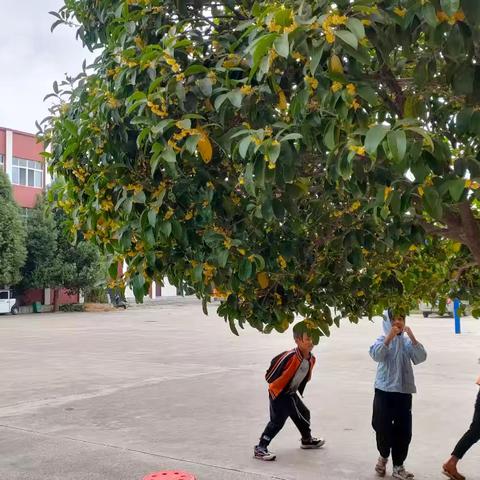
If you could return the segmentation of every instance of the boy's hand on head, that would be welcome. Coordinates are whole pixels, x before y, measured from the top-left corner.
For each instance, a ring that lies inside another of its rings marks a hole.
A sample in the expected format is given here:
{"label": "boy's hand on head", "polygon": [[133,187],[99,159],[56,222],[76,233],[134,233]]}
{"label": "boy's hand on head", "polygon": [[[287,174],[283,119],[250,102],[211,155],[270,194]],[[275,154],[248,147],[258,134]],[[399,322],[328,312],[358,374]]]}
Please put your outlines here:
{"label": "boy's hand on head", "polygon": [[418,344],[417,343],[417,341],[410,327],[408,326],[406,326],[404,330],[405,332],[408,336],[414,345]]}

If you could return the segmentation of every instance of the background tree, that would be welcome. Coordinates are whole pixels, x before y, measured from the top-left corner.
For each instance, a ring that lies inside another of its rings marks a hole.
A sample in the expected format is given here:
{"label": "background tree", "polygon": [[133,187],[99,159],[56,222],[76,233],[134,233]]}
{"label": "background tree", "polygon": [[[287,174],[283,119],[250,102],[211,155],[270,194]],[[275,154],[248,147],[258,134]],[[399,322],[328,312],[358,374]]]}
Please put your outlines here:
{"label": "background tree", "polygon": [[0,169],[0,286],[7,286],[15,285],[21,278],[20,271],[25,261],[26,251],[24,243],[25,241],[25,230],[24,223],[19,210],[13,199],[10,181],[4,172]]}
{"label": "background tree", "polygon": [[59,101],[41,128],[44,141],[52,147],[51,159],[53,171],[67,180],[59,193],[74,229],[80,229],[112,255],[112,274],[117,261],[126,259],[129,267],[125,277],[140,299],[153,281],[167,275],[176,286],[185,280],[206,301],[215,289],[226,298],[219,310],[235,330],[234,320],[246,321],[262,331],[285,330],[298,311],[323,332],[333,323],[327,304],[352,320],[378,312],[388,301],[410,305],[410,297],[397,269],[385,282],[374,282],[384,265],[370,260],[396,254],[409,261],[412,245],[423,251],[427,234],[453,241],[461,269],[480,264],[478,220],[479,177],[478,142],[480,76],[478,68],[480,3],[474,0],[364,0],[256,1],[116,1],[70,0],[56,15],[56,24],[79,22],[77,33],[90,50],[100,49],[93,67],[53,88]]}
{"label": "background tree", "polygon": [[27,240],[27,260],[23,269],[23,280],[21,285],[22,289],[35,288],[52,288],[54,294],[53,298],[55,310],[58,310],[59,291],[62,287],[73,293],[83,292],[96,286],[101,272],[99,251],[94,245],[81,241],[74,245],[70,241],[65,230],[65,216],[60,210],[49,211],[43,202],[39,202],[28,219],[27,228],[28,233]]}

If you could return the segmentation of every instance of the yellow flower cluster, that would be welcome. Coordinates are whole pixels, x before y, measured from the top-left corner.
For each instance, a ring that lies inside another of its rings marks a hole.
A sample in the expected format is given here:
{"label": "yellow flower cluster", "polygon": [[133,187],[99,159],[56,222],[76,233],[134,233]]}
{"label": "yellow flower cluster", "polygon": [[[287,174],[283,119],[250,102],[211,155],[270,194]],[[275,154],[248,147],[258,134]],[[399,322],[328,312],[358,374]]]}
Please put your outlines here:
{"label": "yellow flower cluster", "polygon": [[355,84],[349,83],[346,87],[348,94],[352,96],[355,96],[357,92]]}
{"label": "yellow flower cluster", "polygon": [[279,255],[277,259],[278,263],[282,269],[285,269],[287,267],[287,263],[283,256],[281,255]]}
{"label": "yellow flower cluster", "polygon": [[364,156],[366,152],[365,147],[363,146],[354,145],[350,145],[349,148],[349,150],[357,154],[357,155]]}
{"label": "yellow flower cluster", "polygon": [[436,15],[438,20],[440,23],[447,22],[451,25],[453,25],[458,22],[462,22],[465,20],[465,16],[463,12],[463,11],[460,10],[456,12],[451,16],[450,16],[446,13],[443,11],[437,11]]}
{"label": "yellow flower cluster", "polygon": [[76,178],[81,182],[84,182],[86,178],[87,173],[85,168],[79,167],[78,168],[73,170],[73,173]]}
{"label": "yellow flower cluster", "polygon": [[346,16],[342,15],[333,14],[328,16],[323,22],[322,26],[325,36],[327,42],[331,44],[335,42],[335,38],[334,31],[333,27],[343,25],[345,25],[348,19]]}
{"label": "yellow flower cluster", "polygon": [[203,264],[203,269],[204,283],[206,284],[210,282],[214,275],[216,270],[215,266],[212,265],[207,262]]}
{"label": "yellow flower cluster", "polygon": [[112,210],[114,209],[114,205],[112,200],[111,197],[106,197],[108,198],[103,199],[100,204],[102,210],[107,212]]}
{"label": "yellow flower cluster", "polygon": [[119,107],[120,105],[121,107],[121,102],[116,98],[114,96],[111,92],[107,92],[105,95],[107,102],[110,107],[114,109]]}
{"label": "yellow flower cluster", "polygon": [[340,90],[342,90],[343,86],[342,83],[338,82],[339,81],[334,81],[331,87],[332,92],[335,93]]}
{"label": "yellow flower cluster", "polygon": [[361,202],[357,200],[351,206],[349,210],[350,213],[352,213],[358,210],[361,206]]}
{"label": "yellow flower cluster", "polygon": [[240,92],[244,95],[250,95],[253,93],[253,89],[251,85],[245,85],[240,88]]}
{"label": "yellow flower cluster", "polygon": [[164,52],[164,56],[166,63],[170,66],[172,71],[175,73],[181,72],[180,71],[180,66],[175,59],[175,58]]}
{"label": "yellow flower cluster", "polygon": [[168,116],[167,105],[166,107],[166,103],[162,98],[161,105],[159,105],[151,101],[147,101],[147,106],[151,109],[152,113],[162,118],[164,118]]}
{"label": "yellow flower cluster", "polygon": [[223,65],[224,67],[228,68],[232,68],[238,66],[241,60],[240,56],[236,54],[229,54],[226,60],[224,60]]}
{"label": "yellow flower cluster", "polygon": [[288,108],[288,106],[286,96],[283,90],[279,90],[278,94],[279,100],[277,107],[282,111],[286,111]]}
{"label": "yellow flower cluster", "polygon": [[395,14],[401,17],[404,17],[406,15],[407,11],[407,9],[403,7],[398,7],[398,6],[393,9],[393,10]]}
{"label": "yellow flower cluster", "polygon": [[139,184],[129,184],[125,186],[125,189],[128,191],[134,191],[135,194],[139,193],[143,191],[143,186]]}
{"label": "yellow flower cluster", "polygon": [[165,221],[166,220],[168,220],[173,216],[174,212],[174,211],[170,206],[164,216]]}
{"label": "yellow flower cluster", "polygon": [[351,105],[350,105],[355,111],[359,109],[360,107],[361,109],[361,106],[359,102],[356,100],[358,99],[354,99]]}
{"label": "yellow flower cluster", "polygon": [[305,82],[308,86],[311,91],[316,90],[318,87],[318,81],[316,78],[309,76],[305,76],[304,79]]}
{"label": "yellow flower cluster", "polygon": [[472,179],[467,179],[465,182],[465,187],[468,188],[475,190],[476,190],[480,188],[480,184],[478,182],[474,181],[470,180]]}

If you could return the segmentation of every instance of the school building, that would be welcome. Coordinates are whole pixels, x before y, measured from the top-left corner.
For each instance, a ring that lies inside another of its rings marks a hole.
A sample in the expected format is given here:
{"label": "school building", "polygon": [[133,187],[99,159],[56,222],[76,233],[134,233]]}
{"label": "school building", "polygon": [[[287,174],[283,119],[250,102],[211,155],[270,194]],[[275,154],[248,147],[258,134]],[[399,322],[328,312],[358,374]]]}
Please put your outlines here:
{"label": "school building", "polygon": [[[35,135],[7,128],[0,127],[0,167],[8,176],[12,185],[14,199],[20,208],[22,216],[27,219],[31,210],[35,207],[38,197],[45,191],[46,183],[46,165],[41,153],[44,147],[36,141]],[[21,305],[29,305],[38,301],[45,305],[49,305],[53,303],[52,293],[50,289],[34,289],[26,292],[18,300]],[[77,303],[80,299],[78,294],[70,295],[64,290],[59,290],[59,304]]]}

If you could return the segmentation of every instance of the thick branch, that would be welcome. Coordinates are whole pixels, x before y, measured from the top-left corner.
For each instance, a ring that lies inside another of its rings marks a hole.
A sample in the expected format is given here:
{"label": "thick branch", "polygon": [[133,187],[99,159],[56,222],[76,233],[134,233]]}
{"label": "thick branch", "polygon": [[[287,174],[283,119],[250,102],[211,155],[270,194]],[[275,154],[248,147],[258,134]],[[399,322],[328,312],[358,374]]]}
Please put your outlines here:
{"label": "thick branch", "polygon": [[470,250],[477,264],[480,265],[480,228],[478,220],[474,216],[469,203],[467,202],[463,202],[459,204],[459,212],[463,228],[465,241],[463,242]]}

